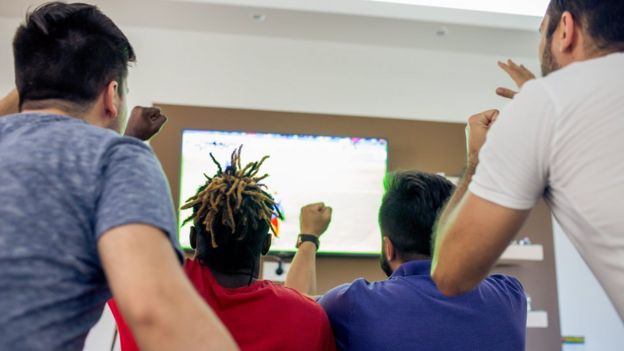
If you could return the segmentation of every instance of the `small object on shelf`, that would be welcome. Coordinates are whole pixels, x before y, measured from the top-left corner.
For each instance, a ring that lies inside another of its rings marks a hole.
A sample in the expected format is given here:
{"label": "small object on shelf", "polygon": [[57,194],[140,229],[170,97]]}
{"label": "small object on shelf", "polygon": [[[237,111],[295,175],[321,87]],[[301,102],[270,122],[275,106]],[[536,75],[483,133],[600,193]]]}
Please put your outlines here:
{"label": "small object on shelf", "polygon": [[525,238],[517,240],[512,241],[512,245],[516,245],[525,246],[532,245],[532,241],[527,237],[525,237]]}
{"label": "small object on shelf", "polygon": [[583,351],[586,349],[585,346],[585,337],[581,336],[563,336],[562,339],[562,347],[563,345],[562,351]]}
{"label": "small object on shelf", "polygon": [[546,311],[531,311],[527,313],[527,328],[548,328],[548,315]]}
{"label": "small object on shelf", "polygon": [[544,259],[543,246],[538,244],[523,245],[517,244],[511,244],[504,252],[501,257],[500,260],[501,263],[505,263],[517,261],[541,261]]}
{"label": "small object on shelf", "polygon": [[531,296],[527,294],[526,293],[527,307],[527,312],[531,312],[532,308],[531,304],[532,302]]}

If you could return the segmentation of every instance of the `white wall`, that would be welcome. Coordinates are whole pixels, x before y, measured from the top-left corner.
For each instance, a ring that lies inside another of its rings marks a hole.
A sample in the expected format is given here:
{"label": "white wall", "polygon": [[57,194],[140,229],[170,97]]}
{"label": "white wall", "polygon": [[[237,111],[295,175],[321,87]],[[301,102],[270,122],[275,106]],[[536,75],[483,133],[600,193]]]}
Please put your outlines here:
{"label": "white wall", "polygon": [[558,284],[560,319],[562,335],[569,336],[582,336],[586,338],[585,351],[624,351],[624,324],[619,318],[613,306],[602,288],[561,228],[555,221],[554,230],[556,269]]}
{"label": "white wall", "polygon": [[[500,107],[504,101],[494,95],[494,89],[501,84],[509,85],[509,79],[496,67],[496,60],[505,58],[488,55],[479,55],[448,51],[434,51],[358,45],[342,43],[182,31],[126,26],[124,30],[137,50],[138,61],[130,76],[130,103],[149,104],[155,102],[226,107],[390,117],[464,122],[470,114],[494,107]],[[9,90],[13,79],[10,40],[18,23],[17,19],[0,18],[0,91]],[[536,68],[536,57],[515,58]]]}
{"label": "white wall", "polygon": [[107,305],[99,321],[91,330],[85,342],[83,350],[86,351],[120,351],[121,349],[118,335],[116,333],[115,320],[110,310]]}

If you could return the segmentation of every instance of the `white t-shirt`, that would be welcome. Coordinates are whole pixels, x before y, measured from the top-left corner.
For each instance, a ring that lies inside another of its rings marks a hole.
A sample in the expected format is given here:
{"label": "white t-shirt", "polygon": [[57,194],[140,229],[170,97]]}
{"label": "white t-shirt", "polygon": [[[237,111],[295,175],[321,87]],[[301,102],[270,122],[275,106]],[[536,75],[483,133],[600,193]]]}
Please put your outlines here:
{"label": "white t-shirt", "polygon": [[542,195],[551,208],[555,217],[599,281],[624,321],[624,53],[619,53],[570,65],[543,78],[528,82],[517,96],[503,111],[489,133],[480,155],[480,163],[469,189],[473,194],[502,206],[513,209],[531,209]]}

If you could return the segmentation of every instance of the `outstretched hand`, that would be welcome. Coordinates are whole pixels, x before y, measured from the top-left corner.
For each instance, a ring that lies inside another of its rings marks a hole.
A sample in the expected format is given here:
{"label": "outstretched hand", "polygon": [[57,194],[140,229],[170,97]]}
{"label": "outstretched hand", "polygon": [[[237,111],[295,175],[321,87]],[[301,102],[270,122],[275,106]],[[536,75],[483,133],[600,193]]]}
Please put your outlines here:
{"label": "outstretched hand", "polygon": [[328,228],[331,221],[332,213],[332,208],[327,206],[323,203],[318,203],[305,206],[301,209],[300,222],[300,227],[301,233],[305,234],[314,235],[320,237]]}
{"label": "outstretched hand", "polygon": [[163,115],[160,109],[156,107],[145,107],[135,106],[132,111],[125,131],[125,135],[135,137],[144,141],[148,140],[158,133],[167,120],[167,116]]}
{"label": "outstretched hand", "polygon": [[[523,65],[518,65],[510,59],[506,63],[499,61],[498,66],[502,69],[513,79],[519,89],[524,85],[528,81],[536,78],[534,74]],[[500,87],[496,89],[496,94],[502,97],[513,99],[517,92],[513,90],[504,87]]]}

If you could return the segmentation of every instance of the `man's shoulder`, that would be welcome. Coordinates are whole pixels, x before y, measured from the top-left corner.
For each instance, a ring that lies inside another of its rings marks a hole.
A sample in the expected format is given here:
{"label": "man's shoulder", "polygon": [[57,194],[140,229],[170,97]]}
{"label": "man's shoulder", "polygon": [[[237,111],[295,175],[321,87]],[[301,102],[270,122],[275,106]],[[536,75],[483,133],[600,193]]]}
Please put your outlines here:
{"label": "man's shoulder", "polygon": [[34,113],[20,113],[0,118],[0,134],[8,138],[13,136],[26,145],[33,147],[47,148],[58,156],[64,152],[73,153],[87,153],[93,157],[95,153],[102,153],[121,144],[135,145],[137,149],[146,151],[150,149],[137,138],[125,137],[112,130],[92,125],[76,118],[61,115]]}
{"label": "man's shoulder", "polygon": [[264,288],[273,291],[272,296],[273,303],[279,305],[285,312],[289,310],[309,316],[315,316],[314,320],[327,320],[325,312],[321,306],[316,303],[314,299],[295,290],[269,281],[263,281]]}
{"label": "man's shoulder", "polygon": [[561,109],[568,104],[575,104],[581,99],[590,94],[596,94],[596,91],[605,90],[611,90],[622,85],[620,77],[624,74],[624,54],[620,53],[610,55],[588,60],[575,62],[565,67],[550,73],[546,76],[527,83],[525,86],[533,87],[540,86],[557,105],[562,105]]}
{"label": "man's shoulder", "polygon": [[498,292],[503,292],[509,295],[513,295],[519,297],[524,297],[525,295],[523,286],[519,280],[515,277],[502,274],[495,274],[486,278],[481,284],[482,287],[487,287],[495,290]]}
{"label": "man's shoulder", "polygon": [[349,308],[355,304],[361,303],[365,303],[375,296],[384,294],[384,292],[388,285],[396,283],[389,280],[370,282],[363,278],[358,278],[352,282],[341,285],[331,289],[323,295],[318,298],[318,303],[322,305],[326,310]]}
{"label": "man's shoulder", "polygon": [[270,281],[264,281],[265,287],[274,291],[276,298],[294,304],[302,305],[306,308],[317,309],[321,309],[315,302],[313,298],[304,294],[303,294],[296,290]]}

